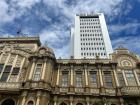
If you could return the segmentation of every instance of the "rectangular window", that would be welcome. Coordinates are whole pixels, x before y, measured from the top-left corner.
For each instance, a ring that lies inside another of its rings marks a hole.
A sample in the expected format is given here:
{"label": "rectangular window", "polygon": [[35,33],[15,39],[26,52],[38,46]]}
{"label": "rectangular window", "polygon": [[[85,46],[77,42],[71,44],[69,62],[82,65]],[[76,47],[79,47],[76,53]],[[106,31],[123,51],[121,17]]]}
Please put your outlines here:
{"label": "rectangular window", "polygon": [[91,84],[93,87],[97,87],[97,72],[95,70],[94,72],[90,72],[90,80]]}
{"label": "rectangular window", "polygon": [[123,73],[118,73],[118,81],[120,86],[125,86],[125,83],[124,78],[122,74]]}
{"label": "rectangular window", "polygon": [[6,82],[9,75],[9,73],[3,73],[1,78],[0,81],[2,82]]}
{"label": "rectangular window", "polygon": [[67,87],[68,85],[68,72],[63,72],[62,74],[62,78],[61,83],[62,87]]}
{"label": "rectangular window", "polygon": [[12,74],[18,74],[20,69],[21,68],[15,67],[17,68],[13,68]]}
{"label": "rectangular window", "polygon": [[132,70],[125,70],[125,75],[129,86],[136,86],[136,81]]}
{"label": "rectangular window", "polygon": [[3,68],[4,65],[2,64],[0,64],[0,74],[2,72]]}
{"label": "rectangular window", "polygon": [[76,75],[76,87],[82,87],[82,73],[81,72],[77,72]]}
{"label": "rectangular window", "polygon": [[137,74],[138,78],[138,79],[140,83],[140,73]]}
{"label": "rectangular window", "polygon": [[6,66],[4,70],[4,72],[11,72],[11,70],[12,66]]}
{"label": "rectangular window", "polygon": [[37,64],[35,69],[34,76],[33,80],[37,81],[40,80],[41,74],[42,64]]}
{"label": "rectangular window", "polygon": [[106,87],[113,87],[112,78],[111,72],[104,72],[104,82]]}

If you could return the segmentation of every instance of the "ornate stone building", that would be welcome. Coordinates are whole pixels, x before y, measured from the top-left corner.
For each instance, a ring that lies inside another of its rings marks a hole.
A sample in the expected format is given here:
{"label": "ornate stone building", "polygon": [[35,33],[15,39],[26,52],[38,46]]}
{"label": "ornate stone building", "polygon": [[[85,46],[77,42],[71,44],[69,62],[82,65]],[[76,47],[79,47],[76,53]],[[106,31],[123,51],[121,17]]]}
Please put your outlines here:
{"label": "ornate stone building", "polygon": [[130,52],[124,48],[118,48],[111,54],[109,59],[101,59],[97,56],[96,59],[56,59],[53,50],[45,46],[42,46],[38,37],[17,37],[15,38],[0,38],[0,105],[140,105],[140,58],[136,55]]}

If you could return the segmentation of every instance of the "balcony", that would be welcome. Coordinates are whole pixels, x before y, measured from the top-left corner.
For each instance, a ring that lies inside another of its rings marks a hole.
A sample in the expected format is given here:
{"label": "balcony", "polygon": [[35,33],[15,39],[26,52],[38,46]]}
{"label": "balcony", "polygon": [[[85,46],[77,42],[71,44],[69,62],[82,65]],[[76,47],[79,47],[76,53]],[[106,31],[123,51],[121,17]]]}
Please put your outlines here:
{"label": "balcony", "polygon": [[68,87],[60,87],[60,92],[68,92],[69,88],[68,90]]}
{"label": "balcony", "polygon": [[84,88],[80,87],[76,87],[75,90],[76,93],[83,93],[84,92]]}
{"label": "balcony", "polygon": [[139,96],[140,94],[140,87],[138,86],[125,86],[127,87],[122,87],[121,90],[122,95],[127,96]]}
{"label": "balcony", "polygon": [[105,94],[111,96],[115,96],[116,94],[116,90],[113,88],[106,88],[105,90]]}
{"label": "balcony", "polygon": [[18,82],[0,82],[0,90],[12,90],[10,91],[14,90],[18,91],[20,88],[20,83]]}
{"label": "balcony", "polygon": [[101,92],[100,91],[99,88],[91,88],[90,91],[90,93],[97,95]]}

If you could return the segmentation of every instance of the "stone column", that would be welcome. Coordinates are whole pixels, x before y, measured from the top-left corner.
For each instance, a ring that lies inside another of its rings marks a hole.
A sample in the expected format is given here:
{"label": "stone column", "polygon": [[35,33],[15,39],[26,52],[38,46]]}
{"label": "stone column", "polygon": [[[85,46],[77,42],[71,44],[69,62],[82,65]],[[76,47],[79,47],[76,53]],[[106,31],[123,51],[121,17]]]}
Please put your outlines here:
{"label": "stone column", "polygon": [[41,92],[39,91],[38,90],[37,95],[36,105],[40,105],[40,100]]}
{"label": "stone column", "polygon": [[90,105],[89,102],[90,98],[88,97],[86,97],[86,104],[89,105]]}
{"label": "stone column", "polygon": [[25,105],[27,93],[26,91],[22,93],[22,98],[21,105]]}
{"label": "stone column", "polygon": [[87,66],[84,66],[84,70],[85,74],[84,72],[85,76],[85,85],[88,86],[88,79],[87,70]]}
{"label": "stone column", "polygon": [[135,68],[133,71],[136,81],[139,87],[140,85],[140,84],[139,80],[137,76],[137,74],[135,70]]}
{"label": "stone column", "polygon": [[73,105],[73,96],[70,96],[70,105]]}
{"label": "stone column", "polygon": [[57,103],[58,102],[54,101],[54,105],[57,105]]}
{"label": "stone column", "polygon": [[101,87],[103,87],[103,81],[101,69],[101,66],[99,66],[98,69],[99,73],[100,83]]}
{"label": "stone column", "polygon": [[113,72],[115,80],[116,86],[119,87],[119,84],[118,79],[116,73],[116,69],[113,65],[112,69],[113,67]]}
{"label": "stone column", "polygon": [[44,80],[45,76],[46,68],[46,64],[47,60],[45,58],[43,65],[42,73],[41,80]]}
{"label": "stone column", "polygon": [[54,105],[57,105],[57,96],[54,96]]}
{"label": "stone column", "polygon": [[128,82],[127,81],[124,70],[122,70],[122,73],[126,86],[128,86]]}
{"label": "stone column", "polygon": [[58,66],[57,76],[56,85],[58,86],[59,85],[60,73],[60,66]]}
{"label": "stone column", "polygon": [[33,61],[29,75],[29,78],[27,79],[31,80],[34,72],[35,66],[35,59],[33,59]]}
{"label": "stone column", "polygon": [[120,100],[120,105],[124,105],[124,101],[121,97]]}
{"label": "stone column", "polygon": [[71,76],[70,81],[70,85],[73,86],[73,78],[74,80],[73,76],[74,76],[73,70],[73,66],[71,64],[71,71],[70,69]]}

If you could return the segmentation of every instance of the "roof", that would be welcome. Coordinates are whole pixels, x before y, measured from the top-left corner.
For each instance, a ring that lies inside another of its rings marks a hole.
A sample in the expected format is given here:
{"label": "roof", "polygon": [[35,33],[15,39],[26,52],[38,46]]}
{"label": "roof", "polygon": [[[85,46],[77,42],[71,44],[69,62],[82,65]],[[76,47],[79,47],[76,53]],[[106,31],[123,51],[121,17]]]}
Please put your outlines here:
{"label": "roof", "polygon": [[0,43],[8,43],[6,42],[15,43],[37,43],[40,47],[41,43],[39,37],[29,37],[21,36],[19,37],[0,37]]}

